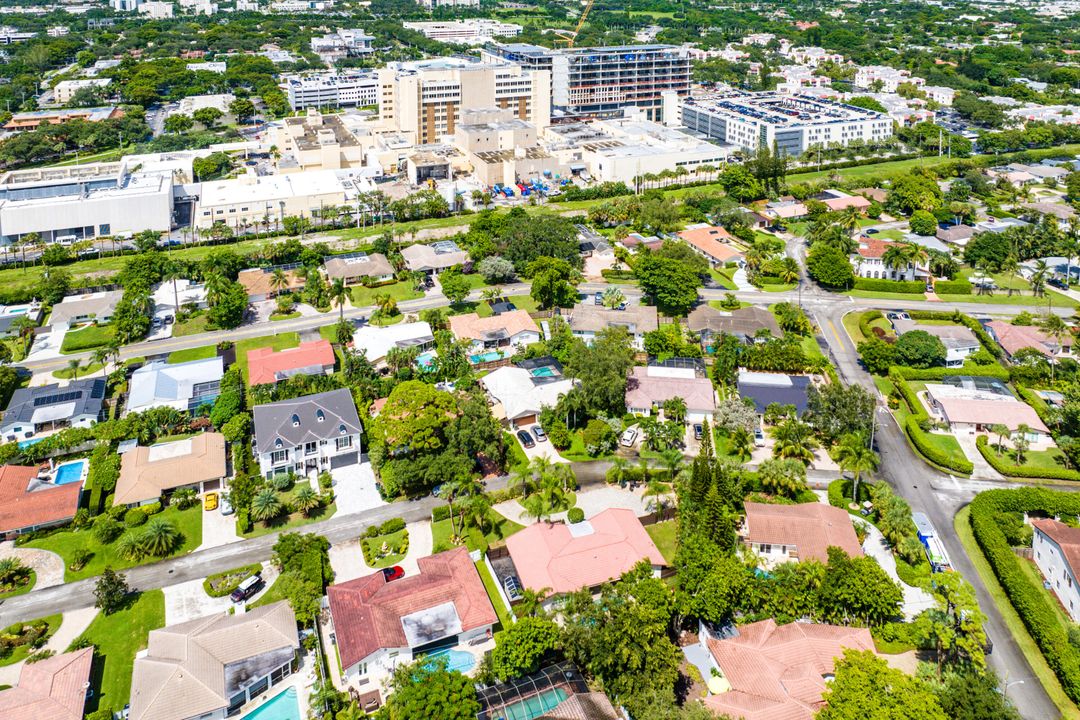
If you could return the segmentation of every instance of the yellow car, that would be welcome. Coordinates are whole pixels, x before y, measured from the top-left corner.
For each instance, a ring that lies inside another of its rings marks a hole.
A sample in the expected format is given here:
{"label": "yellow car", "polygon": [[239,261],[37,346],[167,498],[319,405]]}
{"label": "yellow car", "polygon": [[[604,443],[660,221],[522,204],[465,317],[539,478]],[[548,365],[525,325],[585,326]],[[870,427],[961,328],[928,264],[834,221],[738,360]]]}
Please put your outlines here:
{"label": "yellow car", "polygon": [[219,499],[218,493],[214,492],[205,494],[204,499],[204,511],[210,511],[214,510],[218,507]]}

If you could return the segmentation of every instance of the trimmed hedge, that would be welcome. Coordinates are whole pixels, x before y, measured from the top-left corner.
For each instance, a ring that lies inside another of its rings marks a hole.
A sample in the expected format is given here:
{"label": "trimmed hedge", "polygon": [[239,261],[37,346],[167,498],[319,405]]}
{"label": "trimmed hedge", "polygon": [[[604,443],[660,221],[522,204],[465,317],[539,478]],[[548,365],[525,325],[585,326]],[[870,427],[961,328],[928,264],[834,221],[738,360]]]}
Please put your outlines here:
{"label": "trimmed hedge", "polygon": [[887,292],[909,294],[924,294],[926,290],[925,283],[917,281],[898,281],[878,279],[873,279],[856,277],[854,287],[857,290],[877,292]]}
{"label": "trimmed hedge", "polygon": [[941,281],[935,282],[934,286],[936,294],[951,294],[968,295],[972,294],[973,285],[966,280],[956,280],[952,281]]}
{"label": "trimmed hedge", "polygon": [[1018,466],[999,456],[990,445],[987,436],[979,435],[976,442],[980,452],[993,468],[1004,475],[1012,477],[1069,480],[1080,480],[1080,472],[1066,468],[1047,468]]}
{"label": "trimmed hedge", "polygon": [[923,319],[946,320],[960,323],[972,331],[984,348],[996,358],[1001,359],[1003,355],[1003,350],[993,339],[978,320],[968,315],[957,312],[950,313],[939,311],[913,310],[908,313],[914,319]]}
{"label": "trimmed hedge", "polygon": [[1031,390],[1016,383],[1015,387],[1021,399],[1033,408],[1047,427],[1050,428],[1057,426],[1057,419],[1050,416],[1044,400],[1037,395]]}
{"label": "trimmed hedge", "polygon": [[858,324],[859,329],[864,338],[868,340],[875,337],[872,330],[870,323],[876,320],[884,317],[882,311],[878,310],[870,310],[861,314]]}
{"label": "trimmed hedge", "polygon": [[[262,571],[262,564],[256,563],[251,565],[245,566],[209,576],[203,581],[203,588],[207,595],[215,598],[230,595],[244,580]],[[227,581],[220,585],[215,588],[215,584],[223,581]]]}
{"label": "trimmed hedge", "polygon": [[986,366],[950,368],[940,367],[918,369],[901,366],[894,366],[889,370],[905,380],[941,380],[946,377],[955,376],[992,377],[1007,382],[1010,378],[1009,369],[996,365],[988,365]]}
{"label": "trimmed hedge", "polygon": [[904,424],[905,431],[918,452],[935,465],[967,475],[971,474],[974,469],[973,463],[965,458],[955,458],[943,452],[931,442],[927,432],[923,430],[920,423],[930,418],[903,376],[897,371],[901,368],[893,367],[888,376],[909,408],[910,413]]}
{"label": "trimmed hedge", "polygon": [[1075,702],[1080,702],[1080,652],[1069,642],[1067,628],[1059,622],[1057,612],[1051,603],[1056,602],[1041,586],[1031,581],[1020,565],[1021,561],[1013,551],[996,516],[1004,512],[1033,512],[1049,516],[1080,513],[1080,495],[1041,488],[1023,488],[1012,490],[992,490],[979,493],[970,504],[970,523],[975,539],[1013,606],[1058,678],[1066,694]]}

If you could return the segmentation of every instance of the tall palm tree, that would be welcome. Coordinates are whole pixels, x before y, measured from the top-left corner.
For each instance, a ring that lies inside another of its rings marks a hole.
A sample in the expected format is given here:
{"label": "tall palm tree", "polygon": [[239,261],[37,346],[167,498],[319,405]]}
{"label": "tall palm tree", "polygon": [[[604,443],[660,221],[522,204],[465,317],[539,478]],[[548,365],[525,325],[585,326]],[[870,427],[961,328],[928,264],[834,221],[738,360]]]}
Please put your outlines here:
{"label": "tall palm tree", "polygon": [[683,454],[674,448],[667,448],[660,453],[661,461],[667,470],[670,482],[674,483],[676,477],[683,465]]}
{"label": "tall palm tree", "polygon": [[204,276],[207,295],[207,301],[210,306],[216,306],[228,290],[229,284],[229,279],[217,269],[211,269]]}
{"label": "tall palm tree", "polygon": [[855,207],[849,207],[837,213],[835,223],[849,235],[853,237],[856,235],[860,227],[860,222],[862,215],[859,209]]}
{"label": "tall palm tree", "polygon": [[1014,449],[1016,456],[1016,461],[1018,465],[1023,465],[1026,460],[1026,454],[1030,445],[1027,435],[1031,432],[1031,428],[1025,424],[1020,424],[1017,428],[1015,436],[1013,439]]}
{"label": "tall palm tree", "polygon": [[474,525],[479,529],[481,533],[485,533],[488,525],[491,520],[491,511],[492,505],[490,497],[482,491],[468,496],[466,500],[462,505],[463,519]]}
{"label": "tall palm tree", "polygon": [[998,437],[997,450],[1000,455],[1003,452],[1004,438],[1010,436],[1011,433],[1008,427],[1003,424],[999,423],[991,426],[990,431]]}
{"label": "tall palm tree", "polygon": [[623,485],[630,462],[622,457],[616,456],[611,461],[611,467],[608,474],[609,481],[616,484]]}
{"label": "tall palm tree", "polygon": [[1029,280],[1034,297],[1041,297],[1045,294],[1046,280],[1049,273],[1049,268],[1044,260],[1040,259],[1035,262],[1034,270]]}
{"label": "tall palm tree", "polygon": [[67,367],[72,380],[74,381],[78,380],[78,374],[81,369],[81,362],[77,359],[70,359],[68,362]]}
{"label": "tall palm tree", "polygon": [[797,260],[791,257],[785,257],[781,260],[779,277],[785,284],[796,283],[799,279],[799,266]]}
{"label": "tall palm tree", "polygon": [[285,271],[281,268],[276,268],[272,271],[269,283],[271,289],[275,291],[275,294],[278,294],[289,286],[289,281]]}
{"label": "tall palm tree", "polygon": [[183,277],[183,273],[179,264],[170,258],[165,264],[162,270],[162,279],[166,281],[171,281],[172,287],[174,294],[174,306],[177,313],[180,309],[180,305],[178,297],[177,281]]}
{"label": "tall palm tree", "polygon": [[646,503],[646,507],[658,513],[658,516],[661,521],[664,519],[664,513],[668,505],[669,498],[672,491],[670,486],[666,483],[654,479],[648,482],[643,493],[643,499],[652,498],[652,501]]}
{"label": "tall palm tree", "polygon": [[813,450],[819,445],[812,435],[810,426],[795,418],[789,417],[771,429],[770,434],[775,438],[774,455],[778,457],[800,460],[805,464],[811,464],[814,459]]}
{"label": "tall palm tree", "polygon": [[752,454],[753,440],[749,431],[744,427],[739,427],[730,434],[729,439],[728,451],[742,459],[749,458]]}
{"label": "tall palm tree", "polygon": [[[1063,339],[1070,333],[1070,328],[1060,316],[1051,313],[1047,315],[1039,321],[1039,325],[1044,332],[1053,337],[1059,348],[1063,346]],[[1051,376],[1051,381],[1054,382],[1055,369],[1056,363],[1054,358],[1050,358]]]}
{"label": "tall palm tree", "polygon": [[835,452],[836,460],[842,470],[852,472],[853,476],[853,502],[857,502],[858,494],[858,486],[861,474],[875,470],[878,464],[878,456],[872,449],[868,447],[865,438],[859,433],[850,433],[841,438]]}
{"label": "tall palm tree", "polygon": [[91,359],[92,363],[99,364],[102,366],[103,377],[107,376],[107,370],[108,360],[110,356],[110,350],[106,347],[99,347],[92,352]]}
{"label": "tall palm tree", "polygon": [[343,321],[344,304],[348,296],[348,291],[342,278],[338,278],[334,280],[329,289],[329,293],[331,301],[336,303],[339,309],[339,321]]}

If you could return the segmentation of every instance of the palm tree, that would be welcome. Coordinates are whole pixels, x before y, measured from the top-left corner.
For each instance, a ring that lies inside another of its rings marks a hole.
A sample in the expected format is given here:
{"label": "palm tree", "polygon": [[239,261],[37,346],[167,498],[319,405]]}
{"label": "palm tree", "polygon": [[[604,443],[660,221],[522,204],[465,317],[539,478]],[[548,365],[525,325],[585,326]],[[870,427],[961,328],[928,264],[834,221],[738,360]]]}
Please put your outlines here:
{"label": "palm tree", "polygon": [[1011,433],[1009,429],[1006,425],[998,423],[991,426],[990,431],[998,437],[997,450],[1000,455],[1003,451],[1004,438],[1010,436]]}
{"label": "palm tree", "polygon": [[321,506],[321,498],[308,483],[298,489],[293,499],[293,506],[307,518],[312,511]]}
{"label": "palm tree", "polygon": [[180,309],[180,305],[178,297],[177,281],[183,277],[183,275],[180,264],[170,259],[164,266],[162,270],[162,279],[166,281],[171,281],[172,287],[174,294],[174,306],[177,313]]}
{"label": "palm tree", "polygon": [[[1060,316],[1050,313],[1039,321],[1039,325],[1044,332],[1053,337],[1059,348],[1063,346],[1063,338],[1069,334],[1070,328]],[[1055,370],[1056,362],[1054,362],[1054,358],[1050,358],[1051,376],[1051,381],[1054,381]]]}
{"label": "palm tree", "polygon": [[463,504],[462,511],[462,516],[463,522],[467,519],[469,523],[475,525],[481,533],[486,532],[486,527],[491,520],[491,512],[492,504],[490,499],[487,494],[480,492],[469,496]]}
{"label": "palm tree", "polygon": [[70,359],[67,364],[68,373],[73,381],[78,380],[78,374],[81,369],[81,362],[77,359]]}
{"label": "palm tree", "polygon": [[329,289],[329,293],[331,301],[338,305],[339,311],[339,321],[343,321],[344,304],[348,296],[348,291],[342,278],[338,278],[334,280]]}
{"label": "palm tree", "polygon": [[729,437],[729,451],[742,459],[752,456],[753,439],[748,429],[744,427],[739,427]]}
{"label": "palm tree", "polygon": [[397,304],[395,299],[388,293],[384,293],[375,296],[374,300],[377,308],[377,312],[380,317],[388,317],[394,315],[397,310]]}
{"label": "palm tree", "polygon": [[852,472],[853,476],[853,502],[857,502],[859,480],[862,473],[876,470],[878,463],[878,456],[867,444],[863,436],[858,433],[850,433],[841,438],[835,452],[836,460],[842,470]]}
{"label": "palm tree", "polygon": [[108,360],[111,354],[109,348],[105,347],[99,347],[92,352],[91,359],[92,363],[100,364],[102,367],[103,378],[107,373]]}
{"label": "palm tree", "polygon": [[660,454],[661,461],[668,471],[669,481],[673,483],[683,464],[683,455],[676,448],[666,448]]}
{"label": "palm tree", "polygon": [[609,309],[615,309],[621,306],[627,300],[619,287],[609,286],[604,290],[602,297],[602,304]]}
{"label": "palm tree", "polygon": [[120,557],[131,562],[137,562],[144,558],[146,553],[141,536],[134,532],[128,532],[119,538],[114,549],[115,553]]}
{"label": "palm tree", "polygon": [[664,513],[667,507],[667,502],[671,492],[671,487],[666,483],[654,479],[648,482],[643,493],[643,498],[653,498],[652,502],[647,502],[646,507],[658,513],[659,519],[664,520]]}
{"label": "palm tree", "polygon": [[28,579],[30,574],[30,568],[17,558],[11,556],[0,559],[0,587],[12,587],[20,584],[24,584],[24,579]]}
{"label": "palm tree", "polygon": [[150,555],[157,557],[162,557],[169,554],[175,549],[181,538],[180,532],[173,523],[163,518],[158,517],[151,520],[139,536],[140,543],[145,551]]}
{"label": "palm tree", "polygon": [[774,455],[778,457],[800,460],[805,464],[813,463],[814,457],[813,450],[819,445],[812,436],[810,426],[794,418],[790,417],[771,429],[770,434],[775,438]]}
{"label": "palm tree", "polygon": [[611,466],[608,477],[610,482],[623,485],[630,462],[624,458],[616,456],[611,461]]}
{"label": "palm tree", "polygon": [[497,288],[490,287],[484,289],[481,294],[481,300],[490,304],[501,298],[501,291]]}
{"label": "palm tree", "polygon": [[838,213],[835,220],[835,224],[844,230],[850,236],[854,237],[859,229],[862,215],[859,209],[855,207],[848,207]]}
{"label": "palm tree", "polygon": [[282,512],[283,507],[277,493],[271,488],[264,488],[257,493],[253,499],[251,505],[250,514],[251,518],[257,521],[269,522],[278,516]]}
{"label": "palm tree", "polygon": [[207,301],[210,306],[216,306],[221,299],[228,290],[229,286],[229,280],[226,276],[216,269],[212,269],[206,273],[204,278],[205,282],[207,297]]}
{"label": "palm tree", "polygon": [[1017,429],[1013,442],[1017,465],[1023,465],[1026,460],[1026,453],[1030,447],[1030,443],[1027,436],[1031,432],[1031,428],[1025,424],[1020,424]]}
{"label": "palm tree", "polygon": [[1046,279],[1049,273],[1049,269],[1045,261],[1040,259],[1036,261],[1032,274],[1029,281],[1034,296],[1039,297],[1045,295]]}
{"label": "palm tree", "polygon": [[449,510],[448,514],[451,521],[452,536],[458,536],[457,526],[455,522],[455,513],[454,500],[460,495],[468,495],[470,487],[475,481],[471,478],[466,476],[458,476],[446,480],[442,485],[440,493],[442,497],[446,500]]}
{"label": "palm tree", "polygon": [[529,588],[522,589],[522,598],[517,607],[515,614],[521,617],[527,617],[539,615],[541,613],[543,603],[551,593],[552,589],[547,587],[536,590]]}
{"label": "palm tree", "polygon": [[799,278],[799,266],[795,258],[789,257],[784,257],[781,261],[779,277],[784,283],[788,284],[797,282]]}
{"label": "palm tree", "polygon": [[276,268],[272,271],[269,283],[271,289],[275,291],[275,294],[279,293],[289,286],[289,280],[285,272],[282,268]]}

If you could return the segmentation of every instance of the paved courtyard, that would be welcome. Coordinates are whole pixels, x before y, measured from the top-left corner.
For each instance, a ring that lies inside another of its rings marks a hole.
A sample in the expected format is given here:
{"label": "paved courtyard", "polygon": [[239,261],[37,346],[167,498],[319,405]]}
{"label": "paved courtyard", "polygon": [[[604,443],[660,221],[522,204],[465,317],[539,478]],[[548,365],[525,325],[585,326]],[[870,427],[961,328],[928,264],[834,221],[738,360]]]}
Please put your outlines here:
{"label": "paved courtyard", "polygon": [[[577,493],[576,506],[582,509],[586,518],[591,518],[603,510],[610,508],[621,508],[633,510],[638,517],[648,514],[652,498],[643,498],[644,488],[636,490],[623,489],[617,486],[607,486]],[[536,519],[527,513],[519,501],[515,499],[494,505],[493,509],[505,517],[524,525],[531,525]],[[551,520],[566,520],[567,511],[552,514]]]}

